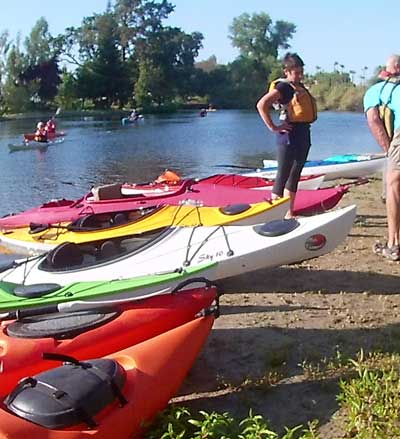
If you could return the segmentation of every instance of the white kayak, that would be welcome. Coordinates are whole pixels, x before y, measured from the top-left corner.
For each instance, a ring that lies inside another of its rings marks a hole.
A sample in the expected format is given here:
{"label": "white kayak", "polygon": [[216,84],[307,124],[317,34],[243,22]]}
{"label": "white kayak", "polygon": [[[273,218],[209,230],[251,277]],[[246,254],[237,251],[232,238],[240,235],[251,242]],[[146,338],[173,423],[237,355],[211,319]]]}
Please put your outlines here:
{"label": "white kayak", "polygon": [[[341,178],[354,178],[367,177],[383,170],[387,158],[381,154],[351,154],[349,155],[335,156],[323,160],[307,161],[304,167],[301,175],[305,176],[317,174],[325,174],[325,181]],[[264,178],[275,178],[277,170],[277,162],[274,160],[263,160],[264,168],[258,169],[252,172],[243,174],[247,176],[258,176]]]}
{"label": "white kayak", "polygon": [[279,220],[255,226],[224,226],[185,228],[169,228],[120,240],[116,243],[112,241],[106,241],[103,245],[106,251],[103,258],[99,248],[94,244],[79,245],[68,243],[59,246],[47,255],[29,259],[16,261],[15,266],[0,272],[0,280],[29,285],[40,283],[55,283],[59,285],[66,285],[74,282],[128,278],[161,272],[169,272],[197,266],[209,262],[218,262],[217,266],[206,275],[209,280],[216,280],[260,269],[298,262],[328,253],[344,241],[352,226],[356,215],[356,206],[350,206],[345,208],[318,215],[289,220]]}
{"label": "white kayak", "polygon": [[47,147],[54,145],[59,144],[64,142],[64,137],[60,137],[52,139],[45,142],[38,142],[33,140],[31,141],[26,141],[20,144],[8,144],[8,145],[10,152],[19,151],[25,151],[34,149],[41,150],[47,149]]}

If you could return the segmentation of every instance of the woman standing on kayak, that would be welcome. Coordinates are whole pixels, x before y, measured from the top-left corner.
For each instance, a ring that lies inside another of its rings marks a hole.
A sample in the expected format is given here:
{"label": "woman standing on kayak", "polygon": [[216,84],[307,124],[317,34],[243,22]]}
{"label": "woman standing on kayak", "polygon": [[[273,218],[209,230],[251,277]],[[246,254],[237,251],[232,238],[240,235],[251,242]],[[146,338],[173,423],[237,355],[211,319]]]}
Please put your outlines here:
{"label": "woman standing on kayak", "polygon": [[[302,82],[304,61],[295,53],[287,53],[283,60],[283,70],[286,78],[280,78],[272,82],[267,93],[257,102],[257,109],[261,118],[269,129],[277,135],[277,156],[278,166],[276,179],[273,187],[272,194],[273,199],[288,195],[291,199],[290,207],[287,217],[293,217],[293,208],[299,179],[311,145],[310,130],[310,124],[317,119],[317,113],[315,101]],[[279,124],[274,123],[270,114],[271,105],[280,110]]]}

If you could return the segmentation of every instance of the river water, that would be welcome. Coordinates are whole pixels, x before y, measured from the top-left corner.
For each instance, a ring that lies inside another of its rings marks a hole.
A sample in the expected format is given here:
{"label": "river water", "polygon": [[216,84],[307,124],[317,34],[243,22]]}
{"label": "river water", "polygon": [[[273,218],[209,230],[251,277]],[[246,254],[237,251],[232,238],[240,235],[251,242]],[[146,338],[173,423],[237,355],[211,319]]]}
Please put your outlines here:
{"label": "river water", "polygon": [[[234,172],[231,168],[221,169],[215,165],[226,164],[260,167],[262,158],[275,158],[275,138],[265,127],[255,111],[219,110],[203,118],[199,117],[198,112],[187,111],[171,115],[149,116],[135,124],[123,127],[119,121],[88,119],[71,120],[62,118],[58,120],[58,128],[67,132],[64,143],[48,147],[45,151],[32,150],[9,153],[8,143],[21,143],[22,133],[32,131],[35,124],[34,120],[20,120],[0,122],[0,215],[22,210],[56,198],[78,198],[89,190],[93,185],[124,181],[141,182],[153,180],[166,168],[173,169],[183,176],[200,177],[222,172]],[[369,131],[363,114],[323,112],[312,126],[312,146],[309,159],[318,159],[336,154],[374,152],[380,152]]]}

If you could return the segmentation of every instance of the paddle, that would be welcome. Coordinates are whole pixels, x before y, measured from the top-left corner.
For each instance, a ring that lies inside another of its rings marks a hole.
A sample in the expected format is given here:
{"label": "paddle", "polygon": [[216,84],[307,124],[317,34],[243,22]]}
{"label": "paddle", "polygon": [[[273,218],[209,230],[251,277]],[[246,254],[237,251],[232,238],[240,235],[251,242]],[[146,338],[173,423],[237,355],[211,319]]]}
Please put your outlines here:
{"label": "paddle", "polygon": [[[39,306],[34,308],[18,310],[0,314],[0,320],[8,320],[19,319],[47,314],[64,313],[72,313],[78,311],[90,311],[94,313],[101,311],[106,306],[110,313],[114,311],[116,312],[121,311],[120,306],[123,305],[150,297],[149,293],[144,295],[131,298],[112,300],[112,294],[109,300],[90,302],[86,302],[82,300],[74,301],[51,305]],[[195,277],[183,281],[170,291],[170,288],[165,288],[152,295],[172,294],[176,294],[180,292],[191,284],[198,283],[204,283],[207,288],[214,287],[218,285],[203,277]],[[104,281],[108,283],[109,281]]]}

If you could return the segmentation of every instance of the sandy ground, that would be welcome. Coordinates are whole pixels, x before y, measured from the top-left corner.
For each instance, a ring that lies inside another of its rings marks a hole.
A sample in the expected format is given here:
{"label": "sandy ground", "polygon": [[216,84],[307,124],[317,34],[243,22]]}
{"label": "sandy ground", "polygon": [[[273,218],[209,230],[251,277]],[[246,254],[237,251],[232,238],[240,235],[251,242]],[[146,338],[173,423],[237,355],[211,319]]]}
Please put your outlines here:
{"label": "sandy ground", "polygon": [[196,409],[224,411],[243,417],[247,415],[250,407],[257,413],[264,415],[275,429],[282,431],[284,426],[294,426],[315,419],[319,420],[321,437],[328,439],[344,437],[341,416],[336,398],[339,390],[337,378],[314,379],[304,372],[301,364],[322,362],[327,358],[334,358],[337,351],[354,358],[360,349],[389,351],[400,348],[400,319],[398,311],[400,306],[399,283],[400,264],[375,255],[371,251],[374,241],[385,239],[386,229],[385,206],[381,200],[382,180],[376,179],[363,186],[354,186],[342,200],[339,207],[354,204],[358,205],[357,219],[347,240],[332,253],[304,263],[262,271],[226,280],[222,285],[224,294],[221,298],[221,316],[216,322],[208,344],[195,365],[176,400]]}

